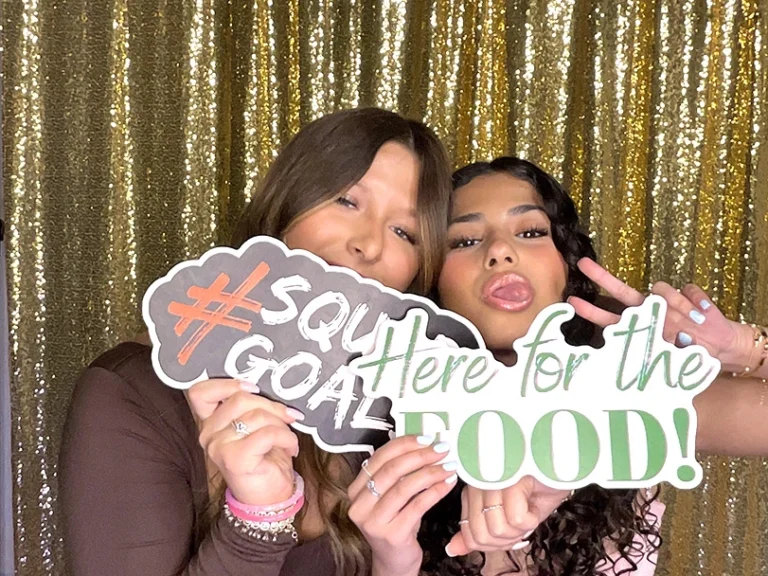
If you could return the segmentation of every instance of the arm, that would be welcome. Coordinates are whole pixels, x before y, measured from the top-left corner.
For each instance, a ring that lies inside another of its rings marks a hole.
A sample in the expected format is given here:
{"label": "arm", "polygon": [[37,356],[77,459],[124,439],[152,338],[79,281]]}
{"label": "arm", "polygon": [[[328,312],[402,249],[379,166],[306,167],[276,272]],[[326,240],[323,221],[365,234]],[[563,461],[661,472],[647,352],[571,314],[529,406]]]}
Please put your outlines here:
{"label": "arm", "polygon": [[78,382],[68,416],[60,461],[60,489],[66,541],[71,571],[78,576],[100,576],[107,574],[133,576],[274,575],[278,574],[286,556],[294,544],[290,537],[266,544],[238,532],[221,513],[195,551],[195,528],[200,519],[207,489],[204,470],[195,470],[194,455],[180,430],[165,420],[162,407],[156,407],[114,372],[100,368],[89,368]]}
{"label": "arm", "polygon": [[697,448],[704,452],[732,456],[768,456],[768,384],[759,378],[735,378],[723,374],[693,401],[698,420],[696,443]]}

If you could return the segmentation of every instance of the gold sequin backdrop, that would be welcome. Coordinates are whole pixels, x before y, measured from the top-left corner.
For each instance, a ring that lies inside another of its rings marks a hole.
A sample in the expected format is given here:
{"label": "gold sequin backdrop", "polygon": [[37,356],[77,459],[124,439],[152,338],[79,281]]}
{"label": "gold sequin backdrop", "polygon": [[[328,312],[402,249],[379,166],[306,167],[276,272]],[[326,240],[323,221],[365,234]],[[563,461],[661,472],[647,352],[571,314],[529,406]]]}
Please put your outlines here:
{"label": "gold sequin backdrop", "polygon": [[[567,183],[605,263],[638,288],[662,278],[677,284],[693,279],[712,292],[729,315],[768,321],[768,0],[305,0],[154,0],[91,2],[84,0],[4,0],[4,180],[8,223],[17,571],[20,575],[65,574],[57,499],[56,461],[61,426],[76,373],[102,350],[140,329],[138,310],[143,289],[173,264],[222,240],[275,153],[301,125],[323,113],[349,106],[375,104],[425,119],[444,138],[458,164],[512,152],[537,161]],[[707,459],[703,487],[693,492],[666,491],[665,543],[659,574],[768,575],[768,467],[765,461]]]}

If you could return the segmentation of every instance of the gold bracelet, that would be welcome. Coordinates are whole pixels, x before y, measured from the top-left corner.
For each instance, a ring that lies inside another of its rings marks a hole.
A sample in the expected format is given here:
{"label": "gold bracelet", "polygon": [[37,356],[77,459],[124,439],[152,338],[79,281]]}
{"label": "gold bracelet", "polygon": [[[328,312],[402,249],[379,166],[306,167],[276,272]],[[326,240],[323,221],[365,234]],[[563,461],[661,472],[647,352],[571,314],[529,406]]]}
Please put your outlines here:
{"label": "gold bracelet", "polygon": [[[754,345],[751,351],[747,365],[741,373],[732,373],[736,377],[751,377],[751,374],[761,369],[768,357],[768,329],[754,324],[750,324],[754,331]],[[756,350],[759,354],[759,359],[756,366],[752,367],[752,359]]]}

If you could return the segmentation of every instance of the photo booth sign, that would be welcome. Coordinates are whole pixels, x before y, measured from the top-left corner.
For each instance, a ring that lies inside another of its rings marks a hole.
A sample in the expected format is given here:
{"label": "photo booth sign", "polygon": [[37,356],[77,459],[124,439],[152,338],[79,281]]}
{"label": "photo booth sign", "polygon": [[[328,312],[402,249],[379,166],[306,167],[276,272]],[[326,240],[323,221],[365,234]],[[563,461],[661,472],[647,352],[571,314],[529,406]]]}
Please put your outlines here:
{"label": "photo booth sign", "polygon": [[407,310],[420,309],[425,313],[426,333],[438,344],[447,339],[460,346],[475,348],[483,344],[477,329],[457,315],[440,309],[427,299],[394,291],[345,268],[331,266],[307,251],[290,249],[271,237],[255,237],[236,250],[224,247],[213,248],[198,259],[181,263],[149,287],[143,302],[143,315],[153,343],[153,365],[160,379],[169,386],[185,389],[202,380],[226,376],[258,384],[264,396],[300,410],[306,418],[294,427],[312,435],[320,447],[333,452],[363,451],[380,446],[389,439],[389,400],[363,396],[362,382],[346,368],[350,360],[373,347],[375,329],[388,319],[403,319]]}
{"label": "photo booth sign", "polygon": [[573,317],[573,307],[562,302],[540,312],[527,334],[513,345],[519,359],[514,367],[505,367],[492,357],[476,328],[467,320],[417,296],[398,293],[345,268],[330,266],[307,251],[291,250],[275,239],[257,236],[238,249],[214,248],[198,259],[179,264],[149,288],[142,307],[153,343],[152,362],[161,381],[181,390],[207,378],[230,377],[258,384],[264,396],[302,411],[306,418],[292,426],[311,435],[319,446],[331,452],[371,451],[386,442],[394,425],[396,435],[433,434],[452,446],[448,457],[459,462],[459,476],[470,485],[490,489],[504,488],[528,474],[555,488],[574,489],[593,482],[609,488],[635,488],[667,481],[680,488],[695,487],[703,474],[695,458],[696,415],[691,401],[715,379],[721,366],[699,345],[679,349],[661,338],[667,303],[653,295],[639,307],[626,309],[619,323],[603,330],[605,344],[601,349],[569,346],[562,336],[561,325]]}
{"label": "photo booth sign", "polygon": [[601,349],[571,346],[565,342],[560,326],[574,316],[574,309],[567,303],[554,304],[540,312],[526,335],[513,344],[519,360],[512,368],[497,362],[489,351],[436,347],[424,331],[426,318],[420,310],[409,311],[404,320],[385,322],[378,332],[374,352],[351,361],[350,369],[365,380],[364,394],[391,399],[397,435],[432,433],[451,446],[449,457],[459,462],[459,475],[467,484],[486,489],[501,489],[515,483],[527,474],[554,488],[572,489],[595,483],[610,488],[640,488],[666,480],[679,488],[693,488],[701,482],[702,469],[695,459],[696,414],[691,401],[717,377],[721,365],[699,345],[680,349],[662,339],[666,302],[658,296],[650,296],[641,306],[625,310],[619,323],[604,329],[605,344]]}

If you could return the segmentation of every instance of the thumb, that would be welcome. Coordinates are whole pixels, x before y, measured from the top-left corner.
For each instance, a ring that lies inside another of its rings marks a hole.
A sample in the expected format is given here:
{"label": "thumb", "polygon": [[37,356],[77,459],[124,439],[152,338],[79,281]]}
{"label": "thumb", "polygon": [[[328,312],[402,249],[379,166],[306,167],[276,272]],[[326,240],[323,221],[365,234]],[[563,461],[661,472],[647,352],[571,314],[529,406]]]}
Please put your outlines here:
{"label": "thumb", "polygon": [[465,541],[463,534],[460,532],[453,536],[453,537],[445,548],[446,554],[450,557],[462,556],[468,554],[470,551]]}

